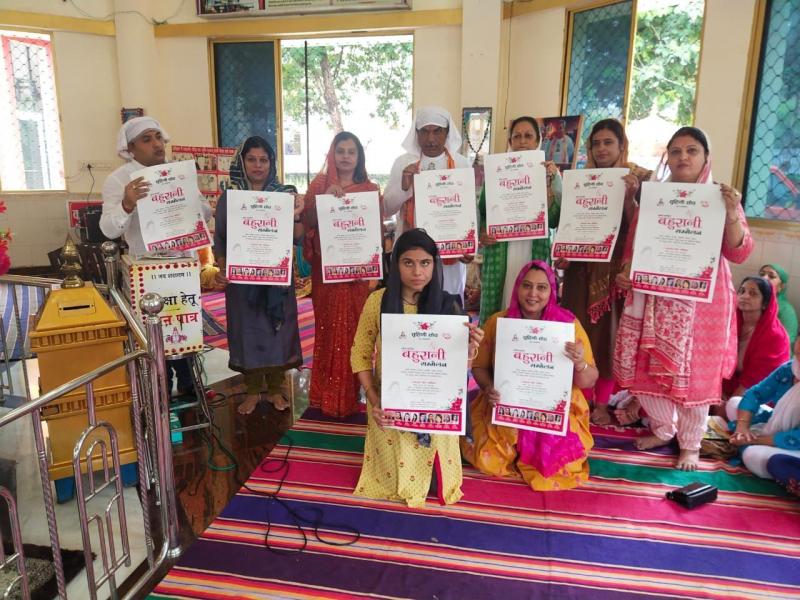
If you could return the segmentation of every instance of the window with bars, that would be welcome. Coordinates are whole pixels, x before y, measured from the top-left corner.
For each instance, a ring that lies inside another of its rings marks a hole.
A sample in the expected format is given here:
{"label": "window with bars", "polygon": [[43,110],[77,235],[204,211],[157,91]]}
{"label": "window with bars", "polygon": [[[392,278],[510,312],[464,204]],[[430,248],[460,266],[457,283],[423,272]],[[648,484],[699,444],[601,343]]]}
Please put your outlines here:
{"label": "window with bars", "polygon": [[215,82],[217,145],[224,147],[237,147],[248,137],[258,135],[267,140],[278,155],[277,136],[276,83],[275,60],[275,41],[258,42],[217,42],[213,44]]}
{"label": "window with bars", "polygon": [[633,15],[633,1],[626,1],[574,13],[571,18],[569,69],[566,108],[566,115],[584,115],[584,133],[578,160],[579,165],[586,162],[585,139],[593,123],[606,118],[623,119],[626,82],[627,78],[631,22]]}
{"label": "window with bars", "polygon": [[0,130],[0,188],[6,191],[65,190],[63,157],[58,106],[56,94],[50,35],[0,30]]}
{"label": "window with bars", "polygon": [[[654,168],[661,157],[667,140],[678,127],[692,124],[704,5],[704,0],[626,0],[570,12],[568,71],[564,108],[567,115],[584,114],[585,124],[578,165],[586,161],[585,141],[594,123],[603,118],[615,118],[624,122],[630,143],[629,158],[643,166]],[[636,19],[636,39],[631,38],[632,21]]]}
{"label": "window with bars", "polygon": [[768,3],[764,26],[745,180],[745,208],[747,216],[775,220],[800,221],[800,0],[773,0]]}

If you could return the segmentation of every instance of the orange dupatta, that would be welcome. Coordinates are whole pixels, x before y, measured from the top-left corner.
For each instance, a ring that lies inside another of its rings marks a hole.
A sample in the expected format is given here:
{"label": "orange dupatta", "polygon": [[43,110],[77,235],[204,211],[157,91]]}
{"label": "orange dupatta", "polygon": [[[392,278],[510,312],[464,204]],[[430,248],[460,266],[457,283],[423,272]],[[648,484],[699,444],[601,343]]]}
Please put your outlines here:
{"label": "orange dupatta", "polygon": [[[415,227],[415,199],[412,186],[412,195],[405,203],[402,210],[402,216],[405,230],[411,229]],[[445,148],[445,153],[447,157],[447,169],[455,169],[455,162],[449,151]],[[442,260],[443,264],[450,265],[459,262],[459,258],[443,258]],[[422,161],[420,160],[416,162],[417,172],[419,172],[419,168]]]}

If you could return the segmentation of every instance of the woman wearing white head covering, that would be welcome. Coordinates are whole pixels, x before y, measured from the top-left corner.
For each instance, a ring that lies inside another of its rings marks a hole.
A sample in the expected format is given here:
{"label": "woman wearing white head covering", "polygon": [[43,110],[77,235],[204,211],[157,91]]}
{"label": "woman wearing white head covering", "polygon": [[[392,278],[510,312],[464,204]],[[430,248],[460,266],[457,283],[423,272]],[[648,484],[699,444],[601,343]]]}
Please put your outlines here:
{"label": "woman wearing white head covering", "polygon": [[[398,220],[395,238],[397,239],[402,232],[414,226],[413,175],[421,171],[471,167],[469,160],[458,153],[461,143],[461,135],[449,112],[442,107],[422,107],[417,110],[414,122],[402,145],[406,153],[402,155],[394,162],[384,193],[384,214],[389,217],[398,213]],[[447,261],[443,268],[444,288],[447,292],[463,297],[466,274],[466,267],[460,260],[453,263]]]}

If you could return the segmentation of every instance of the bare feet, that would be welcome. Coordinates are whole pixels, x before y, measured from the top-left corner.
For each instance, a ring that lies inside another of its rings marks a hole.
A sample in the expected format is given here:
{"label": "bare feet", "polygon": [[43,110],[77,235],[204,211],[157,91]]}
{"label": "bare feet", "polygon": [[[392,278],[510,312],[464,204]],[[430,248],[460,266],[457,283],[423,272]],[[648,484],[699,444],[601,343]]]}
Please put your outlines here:
{"label": "bare feet", "polygon": [[281,411],[285,410],[290,407],[290,402],[284,394],[283,392],[268,395],[267,400],[273,405],[276,410]]}
{"label": "bare feet", "polygon": [[255,394],[247,394],[244,401],[239,405],[237,410],[239,414],[248,415],[252,413],[261,399],[260,396],[260,392]]}
{"label": "bare feet", "polygon": [[699,463],[699,450],[682,450],[680,452],[679,457],[676,463],[676,468],[685,471],[693,471],[697,470]]}
{"label": "bare feet", "polygon": [[608,425],[612,422],[612,418],[607,405],[605,404],[597,404],[593,410],[591,414],[591,422],[597,425],[604,426]]}
{"label": "bare feet", "polygon": [[617,419],[620,425],[629,425],[637,422],[640,418],[640,410],[641,406],[637,398],[633,398],[625,407],[614,411],[614,415]]}
{"label": "bare feet", "polygon": [[654,435],[647,436],[641,437],[635,440],[634,444],[638,450],[646,450],[662,446],[669,444],[672,440],[664,440]]}

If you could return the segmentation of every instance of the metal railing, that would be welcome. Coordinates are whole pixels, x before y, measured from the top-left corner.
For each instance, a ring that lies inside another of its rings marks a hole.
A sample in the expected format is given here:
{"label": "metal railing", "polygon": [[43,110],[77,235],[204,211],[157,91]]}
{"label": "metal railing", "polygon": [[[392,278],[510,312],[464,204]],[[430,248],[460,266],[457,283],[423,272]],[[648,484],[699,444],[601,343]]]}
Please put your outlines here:
{"label": "metal railing", "polygon": [[[98,378],[121,368],[126,368],[130,385],[132,422],[138,470],[139,495],[148,569],[125,594],[125,598],[138,598],[165,562],[180,555],[177,514],[162,331],[159,315],[164,303],[157,294],[146,294],[139,305],[146,321],[144,327],[113,283],[116,279],[116,245],[108,241],[103,245],[109,286],[95,286],[105,293],[126,321],[129,331],[125,354],[32,400],[26,361],[29,355],[27,349],[21,364],[28,402],[0,417],[0,436],[9,424],[24,418],[31,419],[45,512],[59,598],[67,599],[65,578],[52,484],[50,480],[48,450],[43,429],[41,410],[74,390],[85,389],[88,425],[76,438],[72,457],[80,527],[89,595],[94,600],[104,585],[113,599],[120,598],[116,574],[122,567],[131,565],[131,553],[121,474],[118,434],[112,424],[99,418],[95,398],[94,384]],[[0,494],[8,508],[12,532],[13,554],[5,555],[0,531],[0,570],[16,567],[17,575],[6,590],[0,590],[0,597],[4,598],[17,587],[23,598],[30,598],[30,588],[25,565],[18,504],[10,491],[0,486]],[[60,286],[61,280],[6,275],[0,278],[0,282],[9,286],[18,328],[21,322],[15,287],[23,285],[53,290]],[[93,501],[105,500],[104,494],[111,493],[104,510],[92,512]],[[155,519],[161,520],[158,548],[152,534]],[[91,532],[94,527],[100,548],[93,548]],[[99,559],[101,574],[95,576],[94,555]],[[158,515],[151,515],[151,507],[157,508]]]}

